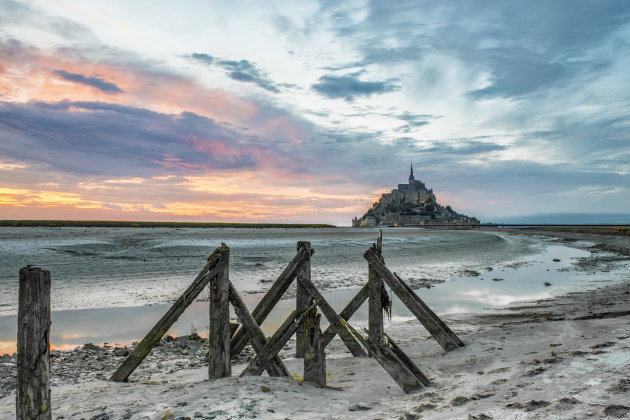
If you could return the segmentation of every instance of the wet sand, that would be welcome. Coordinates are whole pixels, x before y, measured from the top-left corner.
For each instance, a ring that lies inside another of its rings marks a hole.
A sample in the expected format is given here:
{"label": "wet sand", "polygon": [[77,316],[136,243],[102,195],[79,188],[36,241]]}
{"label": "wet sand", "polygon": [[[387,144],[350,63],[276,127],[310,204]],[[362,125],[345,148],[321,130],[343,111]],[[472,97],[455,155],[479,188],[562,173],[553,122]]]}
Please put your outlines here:
{"label": "wet sand", "polygon": [[[133,375],[129,383],[118,384],[106,380],[123,358],[124,350],[87,346],[72,351],[55,353],[53,360],[53,414],[60,418],[210,418],[434,418],[438,419],[537,418],[630,418],[630,277],[630,273],[625,281],[591,290],[568,293],[558,297],[519,303],[474,314],[452,314],[443,318],[467,346],[445,354],[416,320],[386,325],[387,331],[431,380],[432,384],[417,394],[405,395],[373,359],[352,358],[337,338],[327,349],[328,388],[319,388],[278,378],[261,377],[227,378],[210,382],[206,380],[204,341],[183,338],[171,342],[164,340]],[[560,240],[583,240],[604,251],[580,262],[586,272],[605,272],[611,264],[627,260],[630,255],[629,238],[578,234],[548,234]],[[11,389],[0,397],[0,418],[14,418],[15,393]],[[9,389],[15,360],[5,356],[0,363],[1,390]],[[293,358],[291,345],[281,353],[290,371],[302,374],[302,360]],[[236,377],[244,367],[245,355],[232,366]]]}

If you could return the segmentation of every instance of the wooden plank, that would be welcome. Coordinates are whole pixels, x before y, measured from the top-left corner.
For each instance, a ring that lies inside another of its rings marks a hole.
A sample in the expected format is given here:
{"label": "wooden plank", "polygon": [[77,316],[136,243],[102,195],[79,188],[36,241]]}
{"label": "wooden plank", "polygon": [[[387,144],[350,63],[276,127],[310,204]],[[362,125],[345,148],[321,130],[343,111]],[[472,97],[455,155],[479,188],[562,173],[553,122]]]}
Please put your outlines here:
{"label": "wooden plank", "polygon": [[[375,342],[382,343],[384,340],[383,299],[382,295],[383,289],[383,281],[370,264],[368,264],[369,304],[368,320],[369,334],[370,338]],[[379,236],[377,240],[377,244],[372,248],[379,258],[382,263],[383,261],[381,252],[382,236],[382,230],[379,229]]]}
{"label": "wooden plank", "polygon": [[427,386],[430,384],[430,380],[423,374],[417,366],[407,355],[394,341],[392,338],[385,333],[384,335],[387,339],[387,343],[390,349],[394,354],[407,368],[416,378],[422,385]]}
{"label": "wooden plank", "polygon": [[438,315],[433,312],[419,296],[409,287],[407,283],[402,280],[398,274],[393,273],[400,281],[414,298],[423,308],[435,321],[449,336],[457,345],[459,347],[463,347],[466,345],[459,338],[441,319]]}
{"label": "wooden plank", "polygon": [[326,364],[324,348],[321,341],[322,333],[320,327],[321,314],[316,314],[315,311],[310,311],[305,318],[303,324],[306,328],[305,342],[304,369],[304,381],[313,383],[319,386],[326,386]]}
{"label": "wooden plank", "polygon": [[[252,312],[252,315],[258,324],[261,325],[274,307],[281,298],[295,278],[297,269],[304,260],[308,257],[305,250],[300,250],[289,263],[277,279]],[[243,328],[239,328],[232,338],[231,345],[232,356],[238,355],[249,341],[249,337]]]}
{"label": "wooden plank", "polygon": [[208,341],[209,347],[208,360],[209,364],[208,369],[209,380],[231,376],[230,328],[229,311],[229,260],[230,250],[223,242],[220,252],[221,258],[219,273],[209,282],[210,291],[209,310],[209,336]]}
{"label": "wooden plank", "polygon": [[423,384],[419,382],[415,375],[398,359],[388,346],[383,343],[375,343],[369,336],[364,337],[349,325],[350,332],[369,350],[371,356],[377,360],[377,361],[402,389],[406,393],[417,391],[423,388]]}
{"label": "wooden plank", "polygon": [[298,281],[302,283],[307,291],[312,296],[314,300],[318,301],[320,309],[331,325],[333,325],[342,340],[354,357],[365,357],[366,353],[350,332],[348,330],[346,321],[342,319],[326,301],[318,290],[309,279],[303,278],[298,278]]}
{"label": "wooden plank", "polygon": [[403,303],[416,317],[442,347],[446,351],[455,350],[458,346],[456,342],[446,331],[445,332],[435,320],[424,308],[408,290],[404,285],[380,260],[377,254],[370,248],[364,254],[364,256],[377,273],[390,287]]}
{"label": "wooden plank", "polygon": [[[229,282],[230,301],[245,330],[249,335],[252,346],[257,353],[260,353],[264,348],[267,343],[267,341],[264,334],[249,311],[231,282]],[[286,376],[291,377],[290,373],[282,361],[276,356],[271,361],[267,367],[268,374],[275,377]]]}
{"label": "wooden plank", "polygon": [[[298,252],[305,249],[307,257],[298,268],[296,275],[298,279],[303,278],[310,280],[311,278],[311,249],[310,242],[304,241],[299,241],[297,244],[297,248]],[[299,280],[296,285],[296,309],[299,313],[303,311],[312,303],[312,298],[311,296]],[[305,354],[306,329],[304,323],[298,327],[296,334],[296,349],[295,358],[303,358]]]}
{"label": "wooden plank", "polygon": [[309,311],[314,310],[317,305],[317,300],[303,312],[299,314],[297,311],[293,311],[277,331],[272,336],[267,342],[264,349],[259,353],[256,356],[239,376],[254,375],[260,375],[274,356],[276,356],[285,344],[297,330],[298,326],[303,322],[306,315]]}
{"label": "wooden plank", "polygon": [[33,419],[52,419],[50,381],[50,342],[49,338],[51,321],[51,306],[50,302],[51,284],[50,272],[34,266],[30,265],[19,269],[18,331],[17,336],[17,376],[16,399],[16,419],[20,420]]}
{"label": "wooden plank", "polygon": [[[359,308],[368,297],[369,291],[369,285],[367,282],[360,290],[339,314],[339,315],[343,320],[348,321],[352,316]],[[324,349],[337,334],[337,330],[335,329],[334,325],[329,325],[327,329],[324,331],[322,339]]]}
{"label": "wooden plank", "polygon": [[190,305],[209,282],[219,272],[220,266],[220,248],[217,248],[208,259],[208,262],[192,283],[131,353],[123,362],[112,376],[111,380],[118,382],[125,381],[148,354],[154,346],[177,320],[184,311]]}

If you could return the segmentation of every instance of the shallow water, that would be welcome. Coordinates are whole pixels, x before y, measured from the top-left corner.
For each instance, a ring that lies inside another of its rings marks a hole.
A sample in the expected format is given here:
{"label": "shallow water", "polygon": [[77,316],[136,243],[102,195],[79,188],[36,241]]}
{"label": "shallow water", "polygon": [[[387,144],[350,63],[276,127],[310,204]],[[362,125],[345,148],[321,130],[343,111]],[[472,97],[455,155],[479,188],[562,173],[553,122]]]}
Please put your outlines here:
{"label": "shallow water", "polygon": [[[17,275],[19,268],[28,264],[36,264],[51,271],[53,282],[52,298],[53,322],[51,341],[56,348],[70,348],[88,342],[129,343],[144,336],[195,277],[214,248],[224,241],[231,247],[230,277],[251,309],[294,255],[297,240],[310,240],[315,253],[312,262],[312,274],[314,282],[337,311],[341,310],[367,279],[367,264],[361,255],[376,238],[377,229],[172,229],[52,228],[2,228],[0,233],[0,354],[14,350],[17,303]],[[569,269],[577,259],[589,256],[590,252],[528,236],[476,231],[449,231],[398,228],[384,230],[383,253],[388,267],[402,276],[412,287],[417,288],[429,280],[441,282],[428,289],[418,289],[419,295],[438,313],[479,311],[485,307],[507,304],[512,301],[545,298],[598,281],[614,279],[614,273],[595,275]],[[169,333],[176,335],[188,334],[193,330],[207,334],[208,304],[195,301]],[[283,300],[262,327],[270,335],[294,307],[293,300]],[[394,298],[392,322],[411,318],[411,314]],[[352,318],[353,325],[364,326],[367,322],[367,303]]]}

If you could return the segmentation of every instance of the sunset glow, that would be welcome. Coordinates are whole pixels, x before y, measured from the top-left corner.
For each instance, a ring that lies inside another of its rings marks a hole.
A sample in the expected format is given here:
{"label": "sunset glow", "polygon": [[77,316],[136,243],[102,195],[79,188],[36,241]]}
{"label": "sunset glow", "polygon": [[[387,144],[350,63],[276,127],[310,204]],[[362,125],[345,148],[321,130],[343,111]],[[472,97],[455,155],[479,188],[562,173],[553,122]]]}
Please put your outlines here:
{"label": "sunset glow", "polygon": [[[162,2],[141,20],[140,6],[120,1],[98,3],[1,0],[0,15],[0,219],[101,219],[113,220],[315,222],[349,225],[351,217],[360,216],[378,197],[406,179],[409,161],[414,160],[417,176],[435,190],[441,202],[483,220],[524,214],[582,211],[587,190],[590,202],[606,199],[606,212],[626,212],[630,205],[630,145],[627,95],[630,33],[627,3],[568,5],[558,2],[527,5],[470,3],[465,9],[448,4],[413,2],[404,7],[360,2],[249,5],[218,2],[194,7]],[[526,6],[532,13],[519,13]]]}

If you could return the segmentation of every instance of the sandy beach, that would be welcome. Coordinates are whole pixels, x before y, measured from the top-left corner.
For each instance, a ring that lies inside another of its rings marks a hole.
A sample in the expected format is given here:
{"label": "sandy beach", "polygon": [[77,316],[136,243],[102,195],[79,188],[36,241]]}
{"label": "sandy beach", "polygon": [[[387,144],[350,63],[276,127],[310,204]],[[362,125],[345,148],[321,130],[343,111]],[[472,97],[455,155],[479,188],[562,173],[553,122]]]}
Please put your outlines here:
{"label": "sandy beach", "polygon": [[[387,331],[433,383],[416,394],[405,394],[373,358],[352,358],[338,338],[327,349],[327,388],[298,383],[302,372],[302,359],[293,359],[293,346],[287,345],[280,355],[298,381],[265,376],[238,378],[252,352],[245,352],[233,362],[233,377],[208,382],[205,358],[206,346],[202,339],[184,337],[164,339],[125,384],[106,380],[124,359],[127,349],[86,345],[73,350],[52,353],[52,380],[53,418],[78,419],[208,419],[239,418],[299,419],[304,418],[436,419],[587,418],[630,418],[630,281],[542,300],[522,302],[473,314],[451,314],[442,318],[465,343],[465,347],[445,353],[417,320],[386,325]],[[630,260],[630,237],[578,233],[527,232],[566,242],[587,241],[591,256],[578,262],[575,268],[589,272],[606,272],[612,264]],[[0,418],[15,418],[15,359],[6,355],[0,361]]]}

